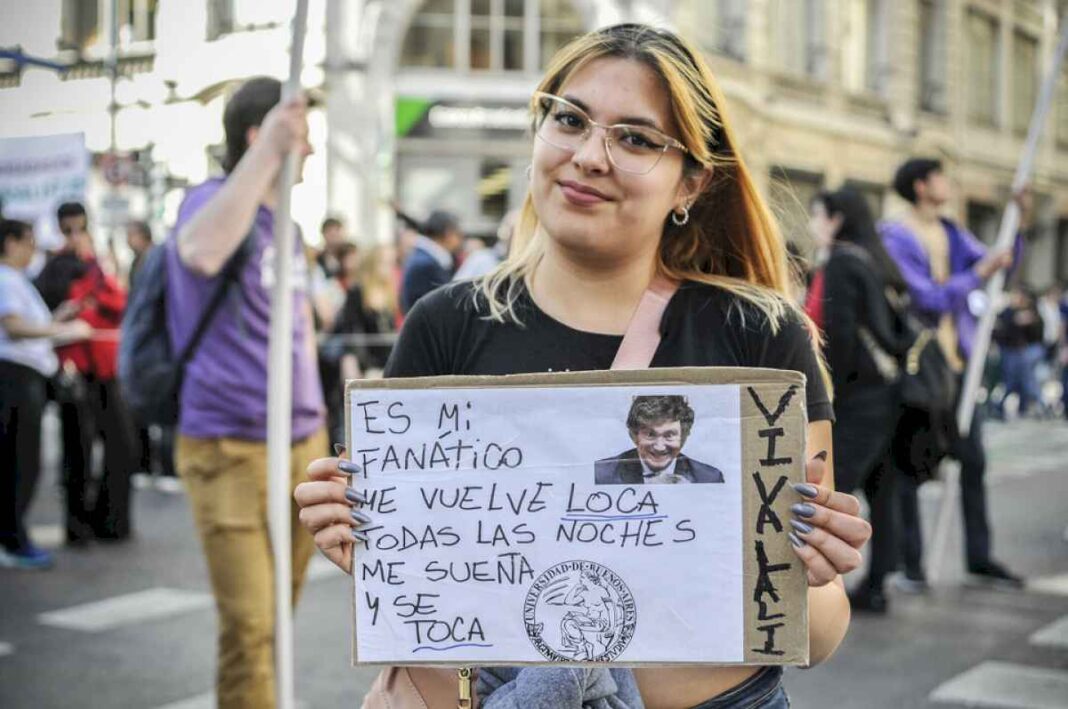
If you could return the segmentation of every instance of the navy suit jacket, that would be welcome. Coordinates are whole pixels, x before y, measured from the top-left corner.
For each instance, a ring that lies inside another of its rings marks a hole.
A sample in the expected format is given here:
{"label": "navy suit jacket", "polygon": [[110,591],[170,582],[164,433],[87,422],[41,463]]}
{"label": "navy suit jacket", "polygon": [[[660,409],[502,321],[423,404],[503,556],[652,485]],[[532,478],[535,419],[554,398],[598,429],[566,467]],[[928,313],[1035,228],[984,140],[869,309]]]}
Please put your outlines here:
{"label": "navy suit jacket", "polygon": [[[637,485],[644,484],[643,468],[636,448],[614,457],[597,461],[595,465],[595,484],[620,484]],[[715,467],[692,459],[681,453],[676,460],[675,474],[688,475],[694,483],[724,483],[723,473]]]}
{"label": "navy suit jacket", "polygon": [[449,282],[451,278],[451,274],[449,270],[442,267],[431,253],[423,250],[416,246],[412,250],[404,264],[400,297],[400,304],[402,313],[407,313],[419,299],[436,288]]}

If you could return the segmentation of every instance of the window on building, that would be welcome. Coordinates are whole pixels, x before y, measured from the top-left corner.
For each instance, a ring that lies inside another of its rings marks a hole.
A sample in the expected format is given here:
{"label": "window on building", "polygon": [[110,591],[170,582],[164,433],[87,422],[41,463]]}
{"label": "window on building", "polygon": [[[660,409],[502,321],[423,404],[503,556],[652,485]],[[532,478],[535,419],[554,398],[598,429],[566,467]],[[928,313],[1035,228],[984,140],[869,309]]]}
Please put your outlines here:
{"label": "window on building", "polygon": [[1000,223],[1000,217],[1001,213],[997,206],[980,202],[968,201],[966,209],[966,219],[968,229],[983,242],[989,245],[995,243]]}
{"label": "window on building", "polygon": [[946,0],[919,0],[919,33],[920,39],[919,66],[920,88],[919,103],[922,110],[943,114],[947,112],[946,71]]}
{"label": "window on building", "polygon": [[540,16],[540,51],[539,68],[544,68],[558,51],[569,42],[586,31],[585,23],[571,0],[540,0],[539,6]]}
{"label": "window on building", "polygon": [[774,65],[780,72],[822,79],[826,76],[826,42],[824,26],[824,0],[770,0],[769,7],[770,40]]}
{"label": "window on building", "polygon": [[120,46],[133,42],[152,41],[156,38],[155,27],[158,0],[118,0],[117,5],[119,21],[119,32]]}
{"label": "window on building", "polygon": [[210,41],[235,31],[234,12],[234,0],[208,0],[207,9],[207,28],[206,37]]}
{"label": "window on building", "polygon": [[969,54],[968,66],[970,76],[967,85],[967,106],[969,119],[974,123],[994,126],[997,115],[998,61],[998,23],[995,18],[975,10],[969,10],[966,16],[966,42]]}
{"label": "window on building", "polygon": [[679,5],[675,24],[697,41],[699,45],[713,52],[731,57],[743,62],[746,57],[746,19],[747,3],[743,0],[686,0]]}
{"label": "window on building", "polygon": [[773,167],[770,174],[769,204],[780,225],[785,240],[808,250],[811,239],[808,231],[809,207],[812,201],[822,188],[824,176],[810,172],[780,167]]}
{"label": "window on building", "polygon": [[570,0],[427,0],[411,22],[401,51],[401,65],[409,67],[430,67],[480,71],[523,71],[533,73],[547,62],[558,49],[585,30],[585,24]]}
{"label": "window on building", "polygon": [[501,24],[502,41],[501,58],[503,69],[507,71],[520,71],[524,69],[525,55],[525,4],[523,0],[504,0],[503,16]]}
{"label": "window on building", "polygon": [[524,60],[526,5],[525,0],[470,0],[470,67],[477,70],[520,71],[524,70]]}
{"label": "window on building", "polygon": [[845,0],[843,11],[842,76],[845,88],[856,93],[867,92],[881,93],[887,69],[885,37],[886,25],[882,14],[885,6],[882,0]]}
{"label": "window on building", "polygon": [[1013,82],[1012,86],[1013,126],[1017,132],[1026,133],[1035,107],[1038,89],[1038,38],[1016,30],[1013,37]]}
{"label": "window on building", "polygon": [[116,4],[118,15],[119,39],[120,46],[126,45],[132,42],[154,41],[156,37],[155,24],[158,0],[118,0]]}
{"label": "window on building", "polygon": [[882,185],[876,183],[850,179],[843,182],[843,187],[849,189],[853,190],[863,196],[871,212],[874,219],[878,220],[882,218],[885,189]]}
{"label": "window on building", "polygon": [[[107,24],[109,14],[98,0],[64,0],[63,6],[61,48],[84,50],[93,45],[108,45],[110,41],[110,28]],[[124,47],[132,43],[152,41],[156,38],[155,25],[158,4],[158,0],[117,0],[115,4],[119,47]]]}
{"label": "window on building", "polygon": [[456,22],[456,5],[461,4],[461,0],[428,0],[423,5],[409,26],[402,50],[401,61],[403,66],[452,68],[456,68],[456,54],[454,26]]}
{"label": "window on building", "polygon": [[83,50],[99,41],[101,29],[98,0],[64,0],[62,11],[62,35],[59,43],[61,48]]}

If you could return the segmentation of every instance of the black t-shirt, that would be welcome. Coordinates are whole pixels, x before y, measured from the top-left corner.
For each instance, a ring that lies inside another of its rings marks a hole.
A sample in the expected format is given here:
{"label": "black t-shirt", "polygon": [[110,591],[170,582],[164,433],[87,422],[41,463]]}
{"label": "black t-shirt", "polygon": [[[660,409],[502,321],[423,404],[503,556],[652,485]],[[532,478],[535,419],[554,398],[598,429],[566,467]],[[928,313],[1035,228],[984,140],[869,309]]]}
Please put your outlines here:
{"label": "black t-shirt", "polygon": [[[609,370],[623,336],[585,332],[571,328],[542,312],[524,290],[515,307],[522,325],[487,320],[488,307],[469,281],[444,286],[419,300],[409,314],[385,370],[385,377],[409,377],[455,375],[498,375],[523,373]],[[669,303],[661,324],[662,339],[650,366],[655,367],[714,366],[759,367],[798,371],[806,375],[809,420],[833,420],[833,412],[809,333],[799,315],[789,314],[774,334],[767,318],[756,306],[718,287],[685,281]]]}

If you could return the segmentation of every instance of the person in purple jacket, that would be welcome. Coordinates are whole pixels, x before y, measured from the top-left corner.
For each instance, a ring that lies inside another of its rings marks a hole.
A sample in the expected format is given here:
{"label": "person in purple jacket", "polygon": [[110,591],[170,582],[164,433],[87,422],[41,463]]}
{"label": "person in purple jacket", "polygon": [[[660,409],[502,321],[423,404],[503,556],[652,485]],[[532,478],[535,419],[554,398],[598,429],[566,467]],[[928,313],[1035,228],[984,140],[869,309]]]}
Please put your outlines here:
{"label": "person in purple jacket", "polygon": [[[274,226],[280,168],[293,149],[303,158],[310,154],[304,97],[280,104],[281,82],[265,77],[248,80],[227,103],[223,118],[227,144],[225,174],[188,190],[167,247],[167,327],[175,351],[180,351],[190,339],[211,296],[219,286],[230,289],[185,369],[181,390],[176,456],[177,470],[186,487],[206,558],[219,616],[217,692],[219,708],[275,706],[273,558],[267,523],[267,420],[268,344],[275,257]],[[298,233],[292,257],[294,292],[290,475],[294,488],[303,478],[306,462],[326,453],[325,409],[319,380],[302,237]],[[293,591],[295,600],[315,546],[307,534],[292,534]],[[230,279],[224,267],[240,249],[245,258],[243,267]],[[298,524],[295,506],[292,522]]]}
{"label": "person in purple jacket", "polygon": [[[910,159],[898,169],[892,186],[911,206],[899,220],[883,223],[880,228],[886,249],[897,264],[910,292],[912,312],[927,326],[934,330],[949,364],[961,377],[972,348],[982,304],[979,291],[991,276],[1015,262],[1012,252],[989,251],[966,228],[941,215],[951,196],[950,184],[939,160],[932,159]],[[950,454],[961,463],[961,487],[967,569],[977,580],[1021,588],[1022,580],[991,558],[991,538],[984,483],[986,462],[981,435],[981,421],[978,409],[968,437],[955,440]],[[904,590],[924,592],[927,586],[922,566],[922,546],[916,478],[904,474],[900,485],[902,510],[902,539],[905,567]],[[1017,197],[1022,213],[1026,216],[1022,196]],[[1022,242],[1018,239],[1015,257]]]}

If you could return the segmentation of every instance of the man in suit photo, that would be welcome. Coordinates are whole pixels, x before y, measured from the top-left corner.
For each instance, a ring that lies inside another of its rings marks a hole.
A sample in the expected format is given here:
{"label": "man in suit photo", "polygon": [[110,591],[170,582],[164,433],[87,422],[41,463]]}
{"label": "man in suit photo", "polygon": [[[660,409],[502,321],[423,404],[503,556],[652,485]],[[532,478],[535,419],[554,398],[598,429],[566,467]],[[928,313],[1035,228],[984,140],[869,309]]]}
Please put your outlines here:
{"label": "man in suit photo", "polygon": [[694,421],[694,411],[684,396],[679,395],[635,396],[627,418],[627,428],[635,448],[595,463],[595,484],[645,484],[724,483],[723,473],[714,466],[689,458],[681,452],[692,429]]}

